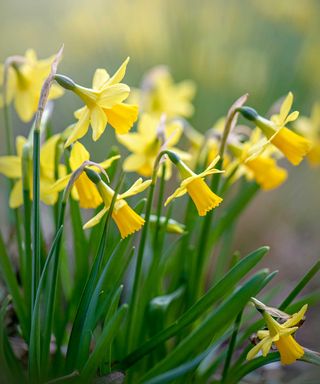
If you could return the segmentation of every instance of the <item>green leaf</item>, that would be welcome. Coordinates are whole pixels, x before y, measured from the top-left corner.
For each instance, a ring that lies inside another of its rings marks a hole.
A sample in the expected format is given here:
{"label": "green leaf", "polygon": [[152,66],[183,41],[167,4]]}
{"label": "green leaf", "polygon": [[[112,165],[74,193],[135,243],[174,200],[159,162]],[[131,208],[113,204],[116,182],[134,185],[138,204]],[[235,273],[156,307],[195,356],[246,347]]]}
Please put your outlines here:
{"label": "green leaf", "polygon": [[121,366],[126,369],[132,365],[155,348],[160,344],[179,333],[184,328],[193,322],[203,314],[218,300],[232,290],[242,277],[243,278],[265,255],[269,249],[268,247],[262,247],[248,255],[238,262],[219,282],[209,289],[209,291],[174,323],[170,326],[159,333],[145,343],[122,361]]}
{"label": "green leaf", "polygon": [[49,272],[49,266],[51,261],[53,257],[56,253],[57,248],[59,245],[63,230],[63,226],[61,226],[57,232],[55,238],[53,242],[41,274],[36,294],[35,299],[32,315],[31,328],[30,334],[29,349],[29,366],[30,374],[31,378],[39,377],[40,371],[42,365],[40,361],[41,357],[41,350],[40,341],[41,337],[40,332],[41,332],[39,316],[40,314],[40,300],[45,281]]}
{"label": "green leaf", "polygon": [[279,308],[281,310],[285,310],[287,307],[297,296],[313,277],[317,274],[320,269],[320,260],[318,260],[299,282],[282,303]]}
{"label": "green leaf", "polygon": [[192,333],[187,336],[176,348],[153,368],[142,378],[142,382],[146,381],[157,375],[182,363],[187,358],[193,355],[200,346],[206,346],[219,331],[229,325],[248,302],[250,298],[259,292],[267,275],[267,270],[263,270],[255,274],[231,295],[216,309],[211,312]]}
{"label": "green leaf", "polygon": [[128,307],[125,303],[116,313],[112,318],[105,326],[93,351],[83,368],[80,375],[82,382],[89,382],[91,377],[95,375],[98,366],[105,355],[108,346],[112,341],[119,330],[124,317],[127,311]]}
{"label": "green leaf", "polygon": [[0,314],[0,364],[1,370],[0,375],[0,379],[4,380],[9,383],[18,383],[25,382],[25,378],[20,364],[16,358],[13,352],[7,335],[5,321],[5,317],[8,305],[10,301],[8,297],[1,305]]}
{"label": "green leaf", "polygon": [[123,257],[128,253],[126,250],[131,240],[129,236],[128,238],[121,240],[112,254],[102,271],[95,287],[92,293],[86,312],[84,313],[83,326],[79,334],[77,355],[76,362],[76,368],[82,367],[88,357],[92,334],[100,318],[105,315],[104,311],[108,308],[113,297],[114,287],[117,287],[133,254],[133,250],[129,253],[129,257]]}
{"label": "green leaf", "polygon": [[28,341],[28,336],[29,332],[28,327],[28,323],[26,311],[26,307],[21,294],[19,286],[8,255],[6,249],[1,232],[0,235],[0,266],[2,273],[4,279],[9,292],[11,294],[14,307],[16,311],[24,338]]}

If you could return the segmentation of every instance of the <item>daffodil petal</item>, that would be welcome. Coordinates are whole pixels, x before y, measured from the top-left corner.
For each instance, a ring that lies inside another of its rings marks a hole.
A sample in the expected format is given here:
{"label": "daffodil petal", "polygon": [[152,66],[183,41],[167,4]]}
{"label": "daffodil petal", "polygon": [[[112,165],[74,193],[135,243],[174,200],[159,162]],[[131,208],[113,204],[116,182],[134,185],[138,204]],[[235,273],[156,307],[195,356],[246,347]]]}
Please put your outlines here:
{"label": "daffodil petal", "polygon": [[22,179],[19,179],[14,185],[11,191],[9,201],[9,206],[14,209],[17,208],[23,204],[23,190]]}
{"label": "daffodil petal", "polygon": [[103,110],[103,109],[98,106],[96,106],[91,110],[90,121],[93,130],[92,135],[93,140],[96,141],[98,140],[105,129],[107,124],[107,117]]}
{"label": "daffodil petal", "polygon": [[89,110],[86,106],[85,108],[83,108],[81,117],[75,125],[72,132],[68,138],[65,144],[65,148],[67,147],[77,140],[84,136],[88,130],[90,122],[90,114]]}
{"label": "daffodil petal", "polygon": [[148,188],[151,183],[151,180],[142,181],[142,178],[139,178],[127,191],[119,195],[118,199],[125,199],[129,197],[133,196],[144,191],[147,187]]}
{"label": "daffodil petal", "polygon": [[92,87],[93,89],[98,90],[102,88],[106,83],[110,77],[108,73],[105,69],[99,68],[97,69],[96,70],[93,78]]}
{"label": "daffodil petal", "polygon": [[64,189],[67,185],[71,177],[71,174],[69,174],[61,178],[54,183],[50,189],[50,192],[55,193],[55,192],[59,192]]}
{"label": "daffodil petal", "polygon": [[83,229],[87,229],[92,227],[96,225],[100,222],[102,218],[108,210],[110,208],[104,207],[100,212],[91,219],[85,224],[84,223]]}
{"label": "daffodil petal", "polygon": [[187,193],[187,189],[184,187],[181,186],[177,188],[172,195],[169,196],[165,202],[164,206],[166,206],[173,200],[178,197],[180,197]]}
{"label": "daffodil petal", "polygon": [[21,164],[21,160],[19,157],[15,156],[3,156],[1,157],[0,158],[0,172],[4,175],[9,178],[21,178],[22,176]]}
{"label": "daffodil petal", "polygon": [[37,98],[29,91],[31,90],[18,90],[16,96],[14,100],[15,106],[15,108],[18,114],[22,121],[26,123],[30,121],[36,111],[37,105]]}
{"label": "daffodil petal", "polygon": [[126,59],[121,65],[114,75],[109,79],[108,84],[112,85],[121,82],[121,81],[124,77],[126,72],[126,68],[128,63],[130,59],[128,56]]}
{"label": "daffodil petal", "polygon": [[300,312],[295,313],[292,317],[283,324],[284,327],[291,327],[296,325],[303,319],[308,307],[308,305],[306,304],[298,311]]}
{"label": "daffodil petal", "polygon": [[83,164],[83,162],[87,161],[91,158],[89,153],[83,145],[79,142],[75,142],[72,147],[69,160],[72,171],[74,171],[78,168]]}
{"label": "daffodil petal", "polygon": [[98,103],[101,108],[112,108],[114,105],[119,104],[127,98],[129,94],[130,90],[129,86],[125,84],[121,83],[117,84],[115,84],[108,87],[102,92],[99,98]]}
{"label": "daffodil petal", "polygon": [[289,92],[282,104],[280,110],[279,117],[280,121],[286,122],[285,121],[289,113],[292,106],[293,100],[293,96],[292,92]]}

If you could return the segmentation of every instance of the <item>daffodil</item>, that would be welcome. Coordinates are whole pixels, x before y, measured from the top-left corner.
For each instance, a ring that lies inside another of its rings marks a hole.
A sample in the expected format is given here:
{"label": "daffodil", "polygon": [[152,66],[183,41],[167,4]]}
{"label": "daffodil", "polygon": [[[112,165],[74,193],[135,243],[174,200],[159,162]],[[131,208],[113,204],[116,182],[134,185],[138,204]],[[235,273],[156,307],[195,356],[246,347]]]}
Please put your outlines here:
{"label": "daffodil", "polygon": [[[144,224],[145,220],[132,209],[128,204],[125,199],[142,192],[151,184],[151,180],[144,181],[140,178],[124,193],[117,195],[116,201],[112,213],[112,217],[116,224],[120,232],[122,239],[133,233],[140,230]],[[82,227],[85,229],[92,227],[98,224],[110,208],[114,192],[110,187],[99,178],[97,181],[95,177],[90,180],[94,181],[103,200],[104,205],[103,209]],[[90,170],[86,170],[86,171],[90,178]]]}
{"label": "daffodil", "polygon": [[168,197],[165,203],[165,206],[173,200],[178,197],[180,197],[187,193],[188,193],[195,205],[197,209],[199,216],[203,216],[207,214],[207,212],[218,206],[222,202],[222,198],[215,194],[208,186],[203,179],[207,176],[215,173],[219,173],[224,172],[214,168],[219,160],[219,156],[218,155],[204,171],[199,174],[196,174],[181,160],[176,163],[176,165],[179,171],[182,181],[180,185],[171,196]]}
{"label": "daffodil", "polygon": [[[43,202],[48,205],[53,205],[57,200],[58,194],[57,192],[51,193],[50,190],[51,186],[55,181],[55,154],[57,142],[60,138],[59,134],[53,136],[42,145],[40,153],[40,197]],[[10,194],[9,204],[11,208],[16,208],[22,205],[23,201],[23,191],[22,168],[22,158],[23,146],[27,143],[27,139],[21,135],[16,138],[16,156],[4,156],[0,157],[0,173],[11,179],[15,180],[13,188]],[[31,164],[27,165],[30,169],[29,175],[30,197],[32,200],[32,181],[31,152],[30,154],[30,158],[26,160]],[[62,164],[59,168],[59,173],[62,177],[65,173],[65,168]]]}
{"label": "daffodil", "polygon": [[129,59],[128,57],[111,78],[105,69],[97,69],[93,77],[92,88],[86,88],[76,84],[72,80],[60,75],[56,75],[56,80],[63,86],[71,90],[79,96],[86,105],[74,112],[77,122],[65,145],[68,146],[85,135],[91,124],[92,130],[92,137],[94,141],[98,140],[101,135],[104,131],[108,122],[114,128],[117,134],[124,134],[128,132],[138,117],[138,106],[125,104],[122,102],[126,100],[130,92],[129,86],[121,82],[125,75],[126,69]]}
{"label": "daffodil", "polygon": [[136,90],[133,100],[138,102],[142,111],[147,113],[154,114],[159,118],[164,112],[168,118],[179,117],[189,117],[193,114],[194,108],[191,102],[195,93],[195,86],[192,81],[186,80],[176,84],[167,68],[163,66],[159,66],[154,68],[147,73],[142,83],[141,90]]}
{"label": "daffodil", "polygon": [[[177,120],[172,120],[168,122],[164,121],[161,122],[158,118],[148,114],[143,114],[140,119],[136,132],[126,134],[117,136],[118,141],[126,147],[132,154],[128,156],[124,162],[123,167],[126,172],[136,172],[145,177],[151,176],[156,158],[160,151],[162,146],[176,152],[184,159],[188,158],[190,156],[185,152],[179,150],[174,146],[178,143],[183,131],[183,127],[181,122]],[[166,163],[166,179],[169,179],[171,175],[171,163],[167,158]]]}
{"label": "daffodil", "polygon": [[[79,200],[79,203],[82,208],[96,208],[102,203],[102,199],[96,187],[89,179],[85,173],[82,173],[76,180],[71,191],[72,196],[75,200]],[[76,171],[84,162],[90,160],[90,154],[80,142],[75,142],[72,147],[69,160],[69,164],[72,172]],[[56,193],[64,189],[67,185],[72,177],[72,173],[70,173],[55,182],[51,187],[51,192]],[[97,164],[102,168],[105,169],[109,168],[114,161],[121,157],[117,155]],[[99,168],[94,167],[92,168],[99,172]]]}
{"label": "daffodil", "polygon": [[[6,103],[9,104],[13,101],[17,113],[23,122],[29,122],[32,118],[37,110],[41,89],[44,81],[50,73],[52,63],[54,59],[54,56],[49,57],[48,59],[38,60],[35,51],[30,49],[26,51],[25,56],[20,58],[20,60],[12,63],[8,69],[8,75],[6,95],[6,100],[1,100],[0,104]],[[63,89],[55,83],[50,87],[49,99],[55,99],[59,97],[63,94]],[[4,65],[0,69],[0,85],[3,81],[4,75]]]}
{"label": "daffodil", "polygon": [[[236,167],[236,171],[234,175],[234,179],[240,178],[244,174],[248,180],[254,179],[260,186],[263,190],[270,190],[279,187],[287,178],[287,171],[283,168],[279,167],[275,158],[271,156],[278,154],[276,149],[270,145],[266,146],[264,144],[261,135],[260,130],[256,129],[251,133],[250,139],[243,143],[235,142],[229,143],[228,148],[235,157],[235,159],[227,169],[227,174],[231,174]],[[262,148],[260,144],[262,141]]]}
{"label": "daffodil", "polygon": [[312,145],[310,152],[307,155],[307,159],[311,166],[320,166],[320,103],[316,103],[313,108],[310,117],[303,116],[299,118],[295,124],[295,127],[299,133],[306,137],[311,141]]}
{"label": "daffodil", "polygon": [[242,107],[238,109],[242,114],[245,117],[255,122],[255,124],[259,127],[270,142],[281,151],[290,162],[294,165],[299,165],[303,158],[307,155],[311,148],[311,142],[307,139],[287,128],[285,125],[296,120],[299,115],[299,111],[290,112],[293,101],[293,95],[290,91],[282,104],[280,109],[280,113],[272,116],[270,121],[268,120],[258,115],[258,114],[254,109],[247,107]]}
{"label": "daffodil", "polygon": [[281,362],[284,365],[292,364],[304,355],[304,348],[294,339],[293,334],[299,329],[298,325],[304,317],[308,305],[304,305],[301,309],[282,324],[278,322],[266,311],[262,311],[268,330],[258,330],[257,335],[260,340],[260,342],[251,349],[247,355],[247,360],[251,360],[257,355],[259,351],[262,351],[263,356],[266,356],[274,343],[280,354]]}

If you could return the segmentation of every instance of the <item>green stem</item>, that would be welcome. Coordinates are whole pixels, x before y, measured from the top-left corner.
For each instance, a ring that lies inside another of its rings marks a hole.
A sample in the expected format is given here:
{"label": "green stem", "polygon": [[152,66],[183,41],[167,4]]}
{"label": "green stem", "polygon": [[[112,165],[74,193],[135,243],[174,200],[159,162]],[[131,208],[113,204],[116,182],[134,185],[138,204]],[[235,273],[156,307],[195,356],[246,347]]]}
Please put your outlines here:
{"label": "green stem", "polygon": [[142,230],[139,246],[138,252],[132,292],[131,301],[129,308],[128,315],[128,336],[127,334],[128,343],[127,352],[130,352],[135,346],[135,344],[140,332],[139,333],[140,328],[138,325],[138,306],[140,309],[140,305],[138,305],[139,293],[141,285],[141,273],[145,246],[148,233],[149,223],[151,212],[154,193],[160,161],[162,157],[167,151],[161,151],[155,161],[152,177],[152,181],[150,186],[149,191],[146,208],[145,219],[145,223]]}
{"label": "green stem", "polygon": [[[207,250],[208,246],[208,238],[211,233],[210,229],[212,224],[212,220],[214,215],[214,210],[210,210],[205,217],[202,224],[201,233],[199,239],[198,248],[198,252],[195,252],[194,256],[197,258],[194,262],[195,267],[192,282],[191,303],[198,298],[201,293],[203,281],[204,281],[203,276],[204,271],[203,271],[206,259]],[[218,173],[213,175],[211,183],[211,189],[214,191],[218,191],[221,175],[222,174]],[[217,165],[217,169],[221,169],[222,165],[222,159],[221,157]]]}
{"label": "green stem", "polygon": [[40,130],[35,128],[33,134],[33,186],[32,227],[32,245],[33,243],[32,252],[32,308],[34,305],[37,289],[40,276],[41,260],[40,235]]}
{"label": "green stem", "polygon": [[241,311],[238,315],[235,321],[234,326],[233,332],[229,343],[227,354],[224,367],[223,369],[222,378],[222,383],[226,383],[227,381],[228,376],[228,372],[230,365],[235,346],[238,332],[239,330],[243,311]]}

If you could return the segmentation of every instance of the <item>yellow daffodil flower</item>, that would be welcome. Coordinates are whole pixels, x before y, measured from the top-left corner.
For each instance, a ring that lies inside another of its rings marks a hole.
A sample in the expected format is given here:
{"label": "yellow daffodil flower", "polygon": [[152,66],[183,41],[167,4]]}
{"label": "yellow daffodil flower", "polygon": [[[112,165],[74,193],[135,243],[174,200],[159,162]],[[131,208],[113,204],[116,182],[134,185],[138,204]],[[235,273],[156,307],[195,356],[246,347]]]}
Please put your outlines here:
{"label": "yellow daffodil flower", "polygon": [[231,142],[228,146],[228,148],[235,157],[235,159],[227,169],[227,175],[233,172],[236,167],[237,169],[234,175],[235,180],[239,178],[244,174],[248,180],[254,179],[260,186],[264,190],[271,190],[280,186],[287,178],[287,171],[277,165],[276,159],[272,157],[275,153],[276,149],[270,145],[268,146],[263,145],[262,147],[263,151],[259,150],[260,144],[262,141],[263,143],[260,130],[256,129],[252,133],[249,140],[244,143],[238,143]]}
{"label": "yellow daffodil flower", "polygon": [[105,129],[108,122],[114,128],[117,134],[124,134],[128,132],[138,117],[138,106],[125,104],[122,102],[126,100],[130,92],[129,86],[121,82],[125,75],[126,69],[129,59],[128,57],[111,78],[105,69],[97,69],[93,77],[92,88],[86,88],[75,84],[72,80],[60,75],[56,75],[56,80],[63,86],[70,89],[80,97],[85,104],[85,106],[77,110],[75,114],[77,121],[65,145],[68,146],[85,135],[91,124],[92,130],[92,137],[94,141],[97,141]]}
{"label": "yellow daffodil flower", "polygon": [[[15,110],[23,122],[29,122],[32,118],[37,110],[41,89],[44,81],[50,73],[52,63],[54,59],[54,56],[49,57],[48,59],[38,60],[35,51],[30,49],[26,51],[25,56],[21,58],[21,62],[13,63],[8,69],[8,79],[7,83],[6,100],[2,100],[0,103],[5,102],[8,104],[14,101]],[[55,99],[61,96],[64,91],[60,86],[53,84],[51,88],[50,87],[49,99]],[[2,83],[4,67],[0,67],[0,84]]]}
{"label": "yellow daffodil flower", "polygon": [[[72,196],[75,200],[79,200],[80,207],[85,208],[96,208],[102,203],[102,199],[96,187],[89,179],[85,173],[81,173],[81,175],[77,178],[71,191]],[[75,142],[72,147],[69,160],[70,167],[72,171],[76,171],[84,162],[90,160],[90,154],[80,142]],[[61,191],[67,186],[72,175],[72,172],[57,181],[54,185],[51,186],[51,192],[54,193]],[[120,158],[120,156],[116,155],[98,164],[101,168],[105,169],[109,168],[114,161]],[[99,170],[96,166],[92,168],[99,172]]]}
{"label": "yellow daffodil flower", "polygon": [[195,93],[195,86],[192,81],[186,80],[176,84],[167,68],[163,66],[159,66],[154,68],[148,72],[143,81],[140,91],[135,91],[134,100],[138,101],[140,107],[143,112],[154,114],[159,118],[164,112],[168,118],[181,117],[189,117],[193,114],[194,108],[191,102]]}
{"label": "yellow daffodil flower", "polygon": [[257,355],[259,351],[262,351],[263,356],[266,356],[271,348],[272,344],[275,344],[280,354],[282,364],[285,365],[291,364],[304,355],[304,348],[294,339],[293,334],[300,328],[297,326],[304,317],[304,315],[307,309],[307,305],[304,305],[301,309],[282,324],[278,323],[267,311],[263,311],[263,316],[267,326],[268,330],[261,330],[257,332],[257,336],[261,341],[251,349],[247,355],[247,360],[251,360]]}
{"label": "yellow daffodil flower", "polygon": [[309,118],[304,116],[300,117],[295,124],[296,130],[311,141],[312,145],[310,152],[308,153],[306,157],[310,165],[315,167],[320,165],[320,103],[314,104],[311,114]]}
{"label": "yellow daffodil flower", "polygon": [[[116,201],[113,209],[112,216],[120,232],[122,239],[133,233],[140,230],[144,224],[145,220],[132,209],[125,200],[127,198],[135,195],[145,190],[150,184],[151,180],[144,181],[140,178],[124,193],[117,195]],[[94,181],[103,200],[104,208],[99,213],[86,223],[83,227],[85,229],[92,227],[98,224],[109,209],[110,207],[114,192],[111,188],[100,179],[98,181],[94,178],[90,179]],[[86,170],[89,177],[90,177],[90,171]]]}
{"label": "yellow daffodil flower", "polygon": [[270,142],[281,151],[290,162],[294,165],[299,165],[303,159],[311,149],[311,142],[302,136],[285,127],[287,123],[295,121],[299,115],[299,111],[290,112],[293,101],[293,95],[290,91],[282,104],[280,109],[280,113],[271,117],[270,121],[258,115],[254,109],[247,107],[242,107],[238,109],[242,114],[245,117],[255,122],[258,127],[259,127]]}
{"label": "yellow daffodil flower", "polygon": [[[178,121],[161,122],[158,118],[148,114],[143,114],[140,119],[137,129],[137,132],[130,133],[123,135],[117,136],[118,141],[126,147],[132,154],[128,156],[124,162],[123,167],[126,172],[136,172],[145,177],[148,177],[152,175],[155,160],[163,144],[168,149],[175,151],[184,159],[189,158],[189,155],[185,152],[179,150],[174,146],[178,143],[183,131],[182,123]],[[166,179],[171,178],[171,170],[172,166],[170,161],[166,158]]]}
{"label": "yellow daffodil flower", "polygon": [[165,206],[173,200],[178,197],[180,197],[187,193],[188,193],[195,205],[197,209],[199,216],[205,216],[207,212],[218,206],[222,202],[222,198],[215,194],[208,186],[203,179],[207,176],[215,173],[219,173],[224,172],[214,168],[218,161],[219,161],[219,157],[216,157],[212,162],[203,172],[199,174],[195,174],[187,165],[180,160],[176,165],[179,171],[182,181],[180,185],[170,197],[168,197],[165,203]]}
{"label": "yellow daffodil flower", "polygon": [[[51,193],[50,190],[51,186],[54,182],[55,152],[57,143],[60,138],[59,134],[53,136],[42,145],[40,153],[40,198],[46,205],[53,205],[57,200],[58,196],[58,192]],[[22,161],[22,156],[23,146],[27,143],[27,139],[21,135],[16,138],[16,148],[17,156],[4,156],[0,157],[0,173],[4,174],[7,177],[15,180],[13,188],[10,194],[9,204],[11,208],[16,208],[22,205],[23,201]],[[30,181],[30,199],[32,199],[32,172],[31,161],[32,155],[30,152],[30,171],[29,175]],[[59,173],[62,177],[65,173],[65,168],[62,164],[59,168]]]}

